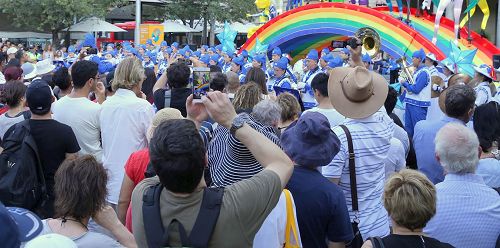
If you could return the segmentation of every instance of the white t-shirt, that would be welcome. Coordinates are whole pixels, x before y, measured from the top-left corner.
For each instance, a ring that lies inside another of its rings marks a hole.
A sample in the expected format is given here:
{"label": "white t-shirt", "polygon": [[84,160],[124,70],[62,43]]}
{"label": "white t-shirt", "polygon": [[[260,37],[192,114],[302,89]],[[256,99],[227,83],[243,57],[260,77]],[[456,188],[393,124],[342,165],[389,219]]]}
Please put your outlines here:
{"label": "white t-shirt", "polygon": [[334,109],[324,109],[316,107],[313,108],[305,111],[304,112],[304,113],[311,112],[317,112],[322,114],[327,117],[331,127],[333,127],[342,124],[345,120],[346,119],[344,116]]}
{"label": "white t-shirt", "polygon": [[[257,233],[254,238],[253,247],[257,248],[264,247],[283,247],[285,240],[285,230],[286,226],[287,216],[286,200],[285,193],[282,192],[278,202],[274,208],[267,217],[263,223],[261,227]],[[290,193],[292,204],[293,212],[296,222],[296,227],[298,238],[298,242],[299,247],[303,247],[302,246],[296,213],[296,209],[293,198]],[[293,239],[293,233],[289,236]]]}
{"label": "white t-shirt", "polygon": [[58,121],[71,127],[76,137],[81,150],[78,152],[81,154],[89,154],[94,155],[99,162],[102,162],[102,148],[100,139],[101,135],[100,121],[101,105],[83,97],[75,98],[65,96],[52,105],[53,118]]}
{"label": "white t-shirt", "polygon": [[154,115],[154,110],[151,104],[147,101],[137,97],[133,91],[122,89],[118,89],[115,94],[107,99],[102,105],[102,109],[100,119],[102,138],[103,156],[103,165],[108,170],[109,176],[107,187],[109,193],[107,201],[113,204],[117,204],[124,175],[124,167],[129,156],[134,152],[147,147],[147,143],[146,134]]}
{"label": "white t-shirt", "polygon": [[403,145],[401,141],[395,138],[391,138],[391,144],[389,150],[388,155],[384,161],[385,165],[385,179],[387,180],[392,174],[401,170],[405,168],[406,166],[405,150]]}
{"label": "white t-shirt", "polygon": [[0,115],[0,139],[4,140],[2,139],[5,137],[3,137],[8,129],[15,124],[16,124],[26,119],[24,118],[23,113],[23,111],[16,116],[13,117],[7,116],[7,113]]}

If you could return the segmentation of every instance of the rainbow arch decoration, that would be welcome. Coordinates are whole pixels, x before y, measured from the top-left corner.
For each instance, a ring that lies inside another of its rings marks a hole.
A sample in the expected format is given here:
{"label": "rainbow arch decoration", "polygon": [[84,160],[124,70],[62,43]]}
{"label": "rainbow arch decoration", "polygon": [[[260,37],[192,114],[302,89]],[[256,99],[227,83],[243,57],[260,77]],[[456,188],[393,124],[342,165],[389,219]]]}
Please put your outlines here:
{"label": "rainbow arch decoration", "polygon": [[427,52],[433,52],[438,59],[445,59],[445,54],[428,39],[415,30],[393,17],[382,12],[363,6],[340,3],[318,3],[303,6],[284,13],[268,22],[256,31],[241,48],[251,52],[255,46],[257,37],[261,43],[269,45],[269,51],[278,46],[283,52],[291,55],[294,62],[303,57],[311,49],[318,49],[329,46],[334,36],[352,36],[359,28],[369,27],[377,31],[381,39],[381,49],[395,57],[410,56],[413,52],[422,48]]}
{"label": "rainbow arch decoration", "polygon": [[[484,64],[492,65],[492,56],[495,54],[500,54],[500,49],[488,40],[482,37],[478,34],[474,32],[471,32],[472,44],[469,44],[467,40],[467,32],[465,28],[460,31],[461,38],[458,45],[461,50],[469,50],[477,48],[478,50],[474,58],[473,63],[477,65]],[[448,18],[442,17],[437,39],[437,46],[445,55],[449,54],[449,41],[454,39],[454,22]],[[411,11],[411,19],[414,29],[430,41],[433,38],[435,17],[431,15],[415,17],[416,9],[412,8]],[[390,13],[388,7],[379,7],[374,9],[388,14]],[[406,13],[406,6],[403,11]],[[396,7],[393,11],[397,11]]]}

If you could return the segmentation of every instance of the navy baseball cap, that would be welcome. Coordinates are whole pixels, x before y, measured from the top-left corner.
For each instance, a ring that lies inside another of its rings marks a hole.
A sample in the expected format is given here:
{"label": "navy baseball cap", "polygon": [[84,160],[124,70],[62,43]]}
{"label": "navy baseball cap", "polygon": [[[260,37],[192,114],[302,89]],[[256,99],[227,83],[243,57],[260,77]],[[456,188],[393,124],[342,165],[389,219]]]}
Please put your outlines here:
{"label": "navy baseball cap", "polygon": [[0,202],[0,226],[2,227],[2,231],[0,233],[0,242],[2,247],[19,247],[22,242],[26,242],[38,236],[41,232],[43,228],[42,222],[38,216],[30,211],[25,209],[14,207],[6,207]]}
{"label": "navy baseball cap", "polygon": [[53,101],[53,97],[50,86],[49,86],[48,82],[42,79],[35,79],[28,87],[26,93],[26,100],[31,112],[35,114],[43,115],[50,111],[51,105]]}

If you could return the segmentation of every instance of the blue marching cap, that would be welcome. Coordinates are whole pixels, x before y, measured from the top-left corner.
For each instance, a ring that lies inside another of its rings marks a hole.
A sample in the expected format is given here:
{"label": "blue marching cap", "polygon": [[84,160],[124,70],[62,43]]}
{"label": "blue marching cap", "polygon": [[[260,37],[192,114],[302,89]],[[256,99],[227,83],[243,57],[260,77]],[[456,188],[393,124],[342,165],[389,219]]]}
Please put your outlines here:
{"label": "blue marching cap", "polygon": [[166,51],[167,54],[171,54],[173,52],[171,48],[167,48]]}
{"label": "blue marching cap", "polygon": [[191,55],[194,56],[195,56],[199,58],[201,57],[201,51],[196,51]]}
{"label": "blue marching cap", "polygon": [[74,46],[69,46],[68,49],[68,53],[75,53],[76,50]]}
{"label": "blue marching cap", "polygon": [[275,64],[274,62],[274,67],[281,68],[279,69],[285,70],[287,69],[288,63],[288,59],[285,57],[281,57]]}
{"label": "blue marching cap", "polygon": [[347,48],[342,48],[341,52],[343,52],[345,54],[349,55],[350,53],[349,49]]}
{"label": "blue marching cap", "polygon": [[177,42],[173,42],[171,46],[172,47],[178,48],[179,47],[179,43]]}
{"label": "blue marching cap", "polygon": [[149,45],[153,45],[153,43],[151,39],[147,39],[146,44]]}
{"label": "blue marching cap", "polygon": [[267,64],[266,63],[266,55],[262,54],[259,54],[253,57],[255,58],[252,58],[263,65]]}
{"label": "blue marching cap", "polygon": [[273,49],[272,54],[273,55],[277,55],[281,56],[282,54],[282,52],[280,48],[278,47],[277,47]]}
{"label": "blue marching cap", "polygon": [[371,58],[369,54],[366,53],[362,55],[362,62],[370,63],[372,62]]}
{"label": "blue marching cap", "polygon": [[201,48],[207,50],[209,47],[206,45],[202,45]]}
{"label": "blue marching cap", "polygon": [[107,46],[108,47],[114,48],[114,44],[112,43],[108,43]]}
{"label": "blue marching cap", "polygon": [[143,45],[139,45],[139,48],[143,48],[141,49],[146,50],[146,46],[142,44]]}
{"label": "blue marching cap", "polygon": [[330,51],[327,47],[322,49],[322,53],[328,54]]}
{"label": "blue marching cap", "polygon": [[311,50],[310,50],[306,57],[306,59],[315,60],[317,61],[319,59],[318,52],[317,50],[313,49]]}
{"label": "blue marching cap", "polygon": [[202,55],[200,59],[199,60],[207,65],[209,65],[210,60],[210,56],[208,55]]}
{"label": "blue marching cap", "polygon": [[212,47],[213,48],[209,48],[208,51],[210,51],[214,53],[216,53],[216,49]]}
{"label": "blue marching cap", "polygon": [[222,51],[223,46],[224,45],[220,44],[216,46],[215,49],[216,50]]}
{"label": "blue marching cap", "polygon": [[210,60],[216,62],[217,64],[220,58],[220,55],[216,54],[215,54],[211,56],[210,55]]}
{"label": "blue marching cap", "polygon": [[242,67],[244,66],[244,62],[243,57],[239,56],[234,58],[233,58],[232,62]]}
{"label": "blue marching cap", "polygon": [[334,57],[329,61],[328,62],[328,66],[333,69],[334,68],[338,67],[342,67],[343,63],[342,59],[339,57]]}
{"label": "blue marching cap", "polygon": [[169,44],[165,41],[162,41],[160,45],[162,47],[167,47],[168,45]]}
{"label": "blue marching cap", "polygon": [[248,51],[247,50],[243,50],[242,49],[241,54],[244,58],[247,58],[248,56]]}
{"label": "blue marching cap", "polygon": [[328,63],[329,61],[333,59],[333,55],[329,53],[325,54],[327,55],[321,57],[321,59]]}
{"label": "blue marching cap", "polygon": [[423,49],[422,49],[415,51],[412,56],[412,58],[416,58],[422,60],[420,61],[424,61],[424,60],[426,56],[426,55]]}
{"label": "blue marching cap", "polygon": [[151,58],[152,57],[152,53],[150,51],[146,51],[143,56],[143,57],[147,57]]}

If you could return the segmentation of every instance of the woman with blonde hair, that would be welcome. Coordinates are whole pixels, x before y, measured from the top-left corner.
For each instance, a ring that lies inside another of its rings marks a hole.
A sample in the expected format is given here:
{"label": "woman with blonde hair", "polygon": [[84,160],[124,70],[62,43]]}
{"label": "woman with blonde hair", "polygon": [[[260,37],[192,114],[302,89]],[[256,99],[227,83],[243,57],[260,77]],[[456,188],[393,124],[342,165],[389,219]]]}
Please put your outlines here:
{"label": "woman with blonde hair", "polygon": [[292,123],[300,117],[301,109],[301,107],[296,97],[289,93],[282,93],[284,94],[280,94],[277,98],[277,101],[280,106],[282,110],[281,115],[281,120],[280,124],[278,128],[282,132]]}
{"label": "woman with blonde hair", "polygon": [[445,248],[454,247],[449,244],[441,242],[424,234],[423,229],[427,223],[436,213],[436,189],[430,180],[423,174],[417,171],[408,169],[405,169],[392,175],[387,181],[385,185],[383,199],[384,206],[390,216],[392,224],[392,234],[383,238],[371,238],[363,244],[362,248],[378,247],[395,248],[411,248],[415,247],[436,248]]}
{"label": "woman with blonde hair", "polygon": [[103,159],[104,167],[110,171],[110,179],[108,183],[109,196],[108,197],[108,202],[116,206],[118,203],[119,194],[124,174],[123,166],[131,154],[136,151],[146,148],[148,143],[146,137],[154,115],[154,111],[152,105],[146,100],[144,95],[141,91],[142,84],[146,77],[144,69],[140,60],[135,57],[125,58],[117,67],[112,83],[112,87],[115,94],[103,102],[100,118],[103,153]]}
{"label": "woman with blonde hair", "polygon": [[249,82],[241,86],[236,93],[234,98],[232,102],[237,113],[246,112],[251,113],[254,106],[262,100],[261,88],[257,84],[253,82]]}

